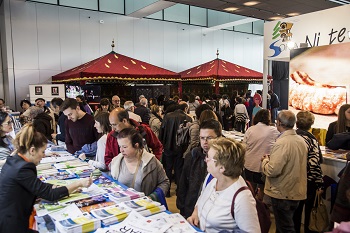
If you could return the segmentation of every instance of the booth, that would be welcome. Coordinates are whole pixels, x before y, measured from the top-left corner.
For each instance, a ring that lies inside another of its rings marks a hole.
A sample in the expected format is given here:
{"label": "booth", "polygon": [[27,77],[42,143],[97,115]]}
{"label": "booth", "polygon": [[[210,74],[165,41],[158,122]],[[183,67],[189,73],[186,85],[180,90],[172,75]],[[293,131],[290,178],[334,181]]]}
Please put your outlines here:
{"label": "booth", "polygon": [[[245,67],[217,58],[211,61],[210,61],[180,72],[184,92],[194,92],[200,94],[207,94],[214,93],[216,94],[231,93],[235,90],[247,91],[248,87],[248,84],[255,83],[262,83],[263,79],[263,74]],[[217,51],[217,56],[219,55]],[[205,93],[201,92],[205,91]]]}
{"label": "booth", "polygon": [[149,98],[164,94],[168,95],[172,92],[178,93],[177,85],[181,80],[179,74],[130,57],[111,51],[111,52],[96,59],[56,75],[52,76],[52,83],[63,83],[72,86],[91,86],[90,84],[97,86],[101,86],[101,91],[100,96],[105,97],[111,97],[116,94],[135,101],[138,96],[142,94]]}
{"label": "booth", "polygon": [[[303,15],[267,22],[264,25],[264,87],[267,86],[267,76],[273,65],[277,66],[275,62],[285,62],[276,69],[280,69],[280,74],[288,74],[282,77],[278,77],[273,74],[275,92],[280,93],[281,102],[285,101],[288,108],[296,113],[301,109],[313,112],[315,116],[315,123],[313,127],[320,128],[324,130],[328,129],[329,123],[337,120],[337,114],[340,106],[350,101],[349,97],[350,63],[350,5],[344,5],[342,6]],[[322,149],[324,161],[321,165],[323,173],[336,181],[339,180],[338,174],[340,170],[344,168],[346,164],[344,156],[348,151],[336,152],[331,152],[326,149]],[[327,196],[328,198],[331,190],[327,190]],[[326,202],[328,209],[329,209],[330,202]]]}

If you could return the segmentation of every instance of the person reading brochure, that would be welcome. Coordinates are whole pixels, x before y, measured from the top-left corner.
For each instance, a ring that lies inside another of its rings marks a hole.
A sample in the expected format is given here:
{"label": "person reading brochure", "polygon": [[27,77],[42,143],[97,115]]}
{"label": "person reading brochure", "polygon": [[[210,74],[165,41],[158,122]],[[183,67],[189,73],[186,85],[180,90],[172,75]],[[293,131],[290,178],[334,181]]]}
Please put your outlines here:
{"label": "person reading brochure", "polygon": [[165,196],[170,184],[168,178],[166,175],[162,165],[155,156],[156,155],[150,153],[145,150],[141,134],[135,128],[125,128],[118,133],[117,138],[121,153],[118,156],[114,157],[111,163],[111,174],[113,178],[118,180],[119,182],[140,192],[144,192],[148,196],[152,196],[152,193],[157,192],[157,189],[161,191]]}
{"label": "person reading brochure", "polygon": [[66,196],[81,187],[88,187],[93,183],[91,178],[81,179],[66,186],[57,187],[51,184],[43,183],[37,176],[36,164],[37,166],[43,157],[45,157],[45,151],[47,143],[46,137],[42,134],[34,130],[33,124],[29,123],[23,127],[21,131],[18,133],[14,142],[16,150],[15,155],[8,157],[2,169],[0,176],[0,232],[37,232],[29,228],[32,215],[34,202],[37,197],[43,198],[50,201],[54,201]]}

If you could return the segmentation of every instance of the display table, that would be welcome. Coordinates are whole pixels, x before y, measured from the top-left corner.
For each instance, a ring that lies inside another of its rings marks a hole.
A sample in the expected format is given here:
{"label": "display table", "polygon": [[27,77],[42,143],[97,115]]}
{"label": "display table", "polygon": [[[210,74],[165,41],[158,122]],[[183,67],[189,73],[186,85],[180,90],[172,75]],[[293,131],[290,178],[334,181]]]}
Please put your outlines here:
{"label": "display table", "polygon": [[[67,185],[77,179],[90,176],[93,176],[94,183],[89,187],[62,199],[54,203],[43,200],[35,205],[36,213],[36,229],[40,232],[53,232],[56,227],[56,232],[91,232],[96,229],[100,228],[100,232],[107,232],[109,229],[104,230],[100,227],[109,228],[118,223],[118,227],[124,224],[124,220],[129,219],[125,224],[136,219],[127,216],[138,214],[137,218],[142,218],[144,222],[153,215],[159,213],[164,215],[154,216],[154,219],[158,218],[167,221],[167,225],[174,230],[186,230],[192,232],[201,232],[199,229],[192,226],[179,214],[173,214],[166,210],[166,203],[153,201],[142,193],[129,188],[115,180],[107,173],[98,173],[89,167],[87,163],[79,160],[69,154],[58,157],[45,157],[37,167],[38,171],[38,178],[45,182],[57,185]],[[56,154],[64,155],[64,151]],[[141,230],[143,225],[138,224]],[[46,154],[51,154],[49,149]],[[150,222],[157,220],[149,220]]]}
{"label": "display table", "polygon": [[235,139],[236,140],[240,142],[242,142],[244,137],[244,134],[240,132],[234,130],[232,131],[228,131],[222,130],[222,135],[226,137],[227,138]]}
{"label": "display table", "polygon": [[339,179],[338,175],[341,170],[346,166],[346,154],[350,152],[350,151],[342,150],[331,150],[322,146],[321,145],[321,150],[324,160],[321,166],[323,174],[324,175],[326,175],[330,177],[336,181],[340,180]]}

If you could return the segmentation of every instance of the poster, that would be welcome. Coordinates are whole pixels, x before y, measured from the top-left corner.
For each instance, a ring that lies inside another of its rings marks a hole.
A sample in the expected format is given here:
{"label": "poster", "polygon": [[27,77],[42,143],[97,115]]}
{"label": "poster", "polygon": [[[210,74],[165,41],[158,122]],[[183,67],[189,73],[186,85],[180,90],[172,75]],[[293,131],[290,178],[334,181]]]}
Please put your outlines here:
{"label": "poster", "polygon": [[346,103],[346,86],[350,76],[350,43],[339,44],[292,50],[291,53],[290,69],[289,100],[289,105],[296,109],[307,110],[317,114],[328,115],[337,114],[341,106]]}

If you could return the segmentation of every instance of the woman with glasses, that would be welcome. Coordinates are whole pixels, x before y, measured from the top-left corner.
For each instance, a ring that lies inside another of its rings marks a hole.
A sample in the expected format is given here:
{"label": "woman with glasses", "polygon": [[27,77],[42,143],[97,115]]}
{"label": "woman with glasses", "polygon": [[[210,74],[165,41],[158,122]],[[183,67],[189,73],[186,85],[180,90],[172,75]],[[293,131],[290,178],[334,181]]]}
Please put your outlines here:
{"label": "woman with glasses", "polygon": [[37,176],[37,171],[36,167],[45,155],[47,140],[45,136],[35,130],[33,125],[29,123],[22,128],[20,132],[16,136],[14,142],[16,149],[16,154],[7,158],[6,162],[3,167],[1,172],[0,179],[0,232],[37,232],[30,229],[30,217],[33,211],[33,205],[37,197],[43,198],[50,201],[55,201],[70,194],[77,189],[81,187],[89,187],[92,182],[91,178],[80,179],[66,186],[62,186],[58,187],[47,183],[43,183]]}
{"label": "woman with glasses", "polygon": [[156,193],[162,192],[163,198],[166,194],[170,185],[168,177],[166,175],[162,165],[155,156],[155,155],[148,152],[144,149],[143,139],[140,133],[135,128],[125,128],[118,133],[117,138],[118,144],[120,148],[120,154],[114,158],[110,164],[112,177],[121,183],[138,191],[143,192],[148,196],[152,196]]}
{"label": "woman with glasses", "polygon": [[13,131],[13,124],[12,120],[8,114],[9,113],[4,112],[0,112],[0,133],[1,137],[0,142],[0,172],[2,167],[6,161],[7,157],[10,156],[11,153],[14,149],[12,142],[12,137],[8,135],[9,133]]}
{"label": "woman with glasses", "polygon": [[[203,189],[192,214],[187,220],[193,225],[201,227],[199,228],[208,233],[214,232],[227,231],[231,232],[238,228],[244,232],[255,233],[261,232],[256,209],[256,204],[251,192],[249,189],[239,190],[247,185],[241,175],[243,170],[245,149],[243,145],[232,139],[226,138],[220,138],[209,141],[209,150],[205,160],[207,167],[208,174],[203,185]],[[231,206],[235,195],[234,204],[234,218],[231,212]],[[213,179],[208,182],[209,174],[213,175]]]}

